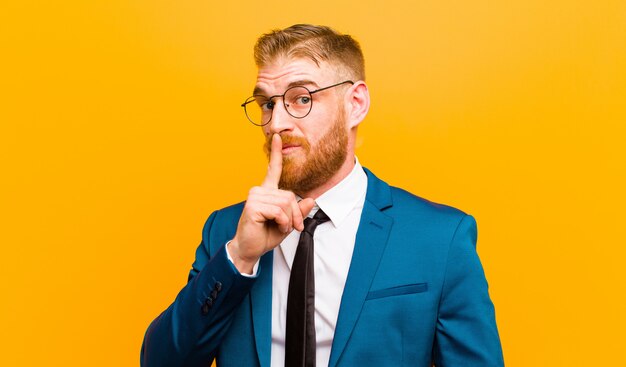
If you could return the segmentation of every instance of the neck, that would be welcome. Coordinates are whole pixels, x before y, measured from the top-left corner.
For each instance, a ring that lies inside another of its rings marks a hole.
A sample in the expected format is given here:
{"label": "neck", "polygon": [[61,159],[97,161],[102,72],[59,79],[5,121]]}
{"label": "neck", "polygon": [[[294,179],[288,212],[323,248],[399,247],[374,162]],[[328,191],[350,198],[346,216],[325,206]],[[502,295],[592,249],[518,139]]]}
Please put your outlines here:
{"label": "neck", "polygon": [[309,198],[316,199],[335,186],[350,174],[354,168],[355,162],[354,154],[352,153],[344,162],[340,168],[330,179],[320,186],[307,192],[296,192],[300,197],[305,198]]}

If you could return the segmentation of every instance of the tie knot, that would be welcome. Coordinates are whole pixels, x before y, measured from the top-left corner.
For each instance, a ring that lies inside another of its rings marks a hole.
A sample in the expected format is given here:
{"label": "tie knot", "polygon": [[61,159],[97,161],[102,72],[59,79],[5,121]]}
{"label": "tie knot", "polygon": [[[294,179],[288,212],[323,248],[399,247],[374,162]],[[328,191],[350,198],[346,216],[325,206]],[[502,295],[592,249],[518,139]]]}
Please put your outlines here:
{"label": "tie knot", "polygon": [[306,232],[309,233],[312,237],[315,230],[318,225],[323,223],[329,221],[330,219],[320,208],[315,215],[311,218],[308,217],[304,219],[304,227],[305,227],[303,232]]}

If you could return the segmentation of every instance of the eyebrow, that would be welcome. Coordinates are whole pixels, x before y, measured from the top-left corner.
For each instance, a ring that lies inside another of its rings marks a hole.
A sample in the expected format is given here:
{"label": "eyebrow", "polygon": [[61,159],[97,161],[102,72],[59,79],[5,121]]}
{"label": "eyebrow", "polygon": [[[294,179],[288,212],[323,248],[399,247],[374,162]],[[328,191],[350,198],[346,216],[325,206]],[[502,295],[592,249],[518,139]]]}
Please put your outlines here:
{"label": "eyebrow", "polygon": [[[287,87],[287,89],[288,89],[295,86],[312,86],[317,89],[319,89],[319,87],[317,83],[311,80],[305,79],[301,79],[303,80],[298,80],[290,82]],[[260,87],[256,86],[253,91],[253,95],[265,95],[264,90]]]}

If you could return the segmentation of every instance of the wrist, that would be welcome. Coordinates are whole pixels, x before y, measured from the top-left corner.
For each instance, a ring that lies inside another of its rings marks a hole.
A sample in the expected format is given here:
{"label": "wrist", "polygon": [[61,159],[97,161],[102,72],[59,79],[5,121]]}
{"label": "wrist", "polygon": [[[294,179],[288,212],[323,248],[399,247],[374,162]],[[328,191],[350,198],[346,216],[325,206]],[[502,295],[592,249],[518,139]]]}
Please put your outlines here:
{"label": "wrist", "polygon": [[236,237],[228,244],[227,249],[228,253],[229,253],[233,263],[237,269],[241,273],[248,274],[252,274],[255,266],[259,259],[259,257],[249,256],[245,256],[242,252]]}

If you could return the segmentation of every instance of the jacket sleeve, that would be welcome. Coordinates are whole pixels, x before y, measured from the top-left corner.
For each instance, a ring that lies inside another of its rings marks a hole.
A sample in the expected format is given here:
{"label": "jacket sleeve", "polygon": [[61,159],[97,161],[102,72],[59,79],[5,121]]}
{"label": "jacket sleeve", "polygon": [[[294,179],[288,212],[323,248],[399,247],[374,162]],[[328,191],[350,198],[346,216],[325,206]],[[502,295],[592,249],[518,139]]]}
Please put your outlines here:
{"label": "jacket sleeve", "polygon": [[[234,312],[248,293],[257,278],[243,277],[227,258],[224,244],[210,244],[217,236],[211,236],[219,212],[214,212],[208,219],[203,230],[202,241],[196,252],[196,258],[189,275],[188,283],[178,294],[174,302],[150,324],[145,335],[141,351],[140,361],[142,367],[179,366],[192,367],[199,366],[208,367],[214,359],[220,343],[232,321]],[[210,248],[219,248],[211,257]]]}
{"label": "jacket sleeve", "polygon": [[476,249],[477,227],[474,218],[467,215],[460,221],[449,247],[445,276],[439,307],[433,355],[434,365],[438,367],[461,366],[504,366],[502,352],[496,324],[494,307],[488,293],[488,285]]}

